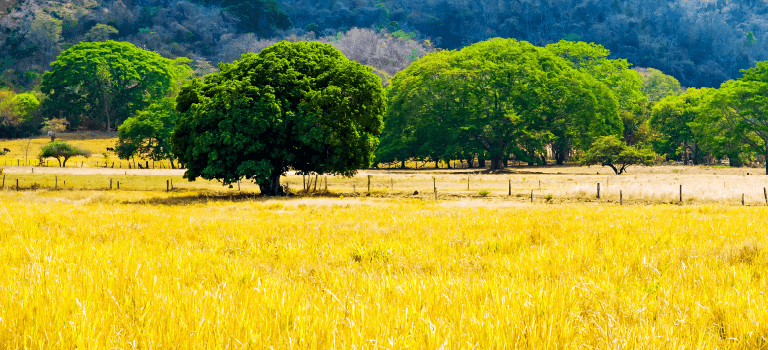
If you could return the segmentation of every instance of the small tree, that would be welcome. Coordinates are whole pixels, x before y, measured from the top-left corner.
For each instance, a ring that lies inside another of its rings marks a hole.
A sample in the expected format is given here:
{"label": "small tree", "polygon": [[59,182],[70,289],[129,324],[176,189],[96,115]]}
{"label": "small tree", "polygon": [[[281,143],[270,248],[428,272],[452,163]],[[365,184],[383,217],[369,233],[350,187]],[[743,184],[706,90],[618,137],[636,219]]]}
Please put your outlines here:
{"label": "small tree", "polygon": [[156,161],[167,159],[175,169],[174,159],[171,155],[169,141],[175,124],[175,120],[178,116],[173,98],[165,98],[151,105],[147,110],[139,112],[136,116],[127,119],[118,129],[119,142],[115,150],[121,159],[130,159],[135,156]]}
{"label": "small tree", "polygon": [[641,149],[631,146],[627,146],[625,142],[621,140],[615,135],[611,135],[598,138],[587,152],[585,156],[581,161],[581,165],[594,165],[598,164],[612,168],[617,175],[621,175],[627,167],[634,164],[649,165],[653,165],[654,153],[646,149]]}
{"label": "small tree", "polygon": [[60,141],[56,141],[50,143],[43,147],[39,156],[40,159],[49,158],[55,158],[59,163],[60,167],[65,167],[68,160],[69,159],[76,156],[83,156],[88,157],[90,156],[90,152],[75,147],[69,144]]}

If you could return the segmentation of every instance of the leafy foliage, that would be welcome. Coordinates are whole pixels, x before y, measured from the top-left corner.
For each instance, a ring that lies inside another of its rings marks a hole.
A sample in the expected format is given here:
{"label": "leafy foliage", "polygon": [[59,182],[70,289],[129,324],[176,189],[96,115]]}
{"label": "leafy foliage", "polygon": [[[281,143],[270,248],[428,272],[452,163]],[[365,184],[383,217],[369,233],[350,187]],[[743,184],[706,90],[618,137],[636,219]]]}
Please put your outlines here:
{"label": "leafy foliage", "polygon": [[45,114],[51,117],[64,117],[70,122],[72,127],[77,127],[82,121],[81,116],[91,123],[96,123],[109,129],[114,125],[118,125],[137,111],[144,109],[154,100],[159,99],[171,89],[176,63],[153,52],[140,49],[129,43],[109,41],[105,42],[84,42],[71,47],[63,53],[51,64],[52,70],[44,75],[41,90],[49,96],[44,104]]}
{"label": "leafy foliage", "polygon": [[704,153],[699,146],[691,126],[701,111],[700,105],[705,96],[712,89],[696,89],[692,88],[681,95],[669,95],[654,105],[650,125],[659,132],[654,143],[657,152],[671,156],[680,154],[686,166],[692,158],[694,165],[703,162]]}
{"label": "leafy foliage", "polygon": [[73,157],[80,156],[90,157],[90,153],[86,150],[82,150],[71,145],[60,141],[54,141],[44,146],[41,150],[39,157],[40,159],[49,158],[55,158],[59,163],[60,167],[65,167],[68,160]]}
{"label": "leafy foliage", "polygon": [[464,159],[490,159],[495,170],[500,161],[514,155],[516,159],[534,163],[548,144],[564,153],[574,149],[586,149],[594,136],[621,133],[622,128],[616,98],[605,85],[588,74],[572,68],[570,64],[549,50],[511,39],[493,39],[456,51],[444,51],[430,54],[396,75],[388,89],[390,104],[386,118],[387,128],[382,138],[382,146],[378,154],[378,160],[386,162],[412,158],[437,160]]}
{"label": "leafy foliage", "polygon": [[281,193],[280,178],[289,168],[305,173],[352,175],[360,168],[369,167],[383,127],[382,118],[386,105],[380,79],[366,67],[351,61],[330,45],[311,42],[280,42],[256,54],[247,54],[231,64],[220,65],[221,72],[206,76],[204,80],[195,80],[183,87],[177,99],[177,110],[181,113],[171,139],[172,152],[188,169],[184,176],[191,181],[198,177],[221,180],[225,185],[236,182],[243,178],[258,182],[263,194],[275,195]]}
{"label": "leafy foliage", "polygon": [[[729,153],[729,158],[736,160],[735,154],[744,153],[754,153],[768,157],[768,62],[759,62],[755,68],[743,71],[744,75],[741,79],[724,83],[708,100],[704,110],[696,120],[694,126],[707,147],[712,152],[718,154]],[[768,175],[768,162],[766,162],[766,175]]]}
{"label": "leafy foliage", "polygon": [[580,162],[583,165],[598,165],[609,166],[617,175],[621,175],[625,171],[628,166],[636,164],[645,165],[653,165],[654,153],[647,149],[639,149],[633,146],[628,146],[614,134],[596,139],[593,145],[586,153]]}
{"label": "leafy foliage", "polygon": [[129,159],[136,156],[157,161],[162,160],[171,160],[171,166],[175,166],[170,151],[170,139],[178,113],[175,109],[175,100],[171,98],[164,98],[152,104],[146,110],[138,112],[136,116],[128,118],[118,129],[118,146],[114,149],[121,159]]}

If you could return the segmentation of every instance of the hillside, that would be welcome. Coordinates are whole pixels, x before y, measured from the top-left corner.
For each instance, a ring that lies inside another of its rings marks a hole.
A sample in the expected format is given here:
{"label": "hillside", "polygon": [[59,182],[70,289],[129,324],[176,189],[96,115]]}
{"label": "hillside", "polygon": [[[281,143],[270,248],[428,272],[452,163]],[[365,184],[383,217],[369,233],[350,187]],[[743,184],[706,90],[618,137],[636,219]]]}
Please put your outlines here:
{"label": "hillside", "polygon": [[[761,1],[690,1],[682,0],[666,1],[528,0],[476,1],[472,2],[439,0],[339,0],[335,1],[295,0],[222,1],[200,0],[192,2],[185,0],[2,0],[0,4],[0,67],[5,85],[30,88],[59,52],[78,42],[110,39],[128,41],[168,57],[186,56],[194,59],[199,75],[212,70],[216,63],[233,61],[243,52],[257,51],[278,39],[287,38],[293,40],[322,38],[329,42],[339,41],[350,28],[368,28],[377,31],[348,42],[345,53],[354,55],[354,50],[368,50],[361,60],[392,62],[392,56],[414,58],[428,51],[432,43],[436,48],[455,49],[493,37],[510,37],[542,45],[564,39],[601,43],[612,52],[612,56],[624,58],[636,66],[656,68],[674,76],[686,87],[717,86],[725,80],[740,77],[739,70],[754,66],[754,62],[767,59],[768,3]],[[391,39],[395,38],[419,40],[410,44],[376,53],[361,43]],[[390,75],[408,65],[409,59],[388,67],[372,65]]]}

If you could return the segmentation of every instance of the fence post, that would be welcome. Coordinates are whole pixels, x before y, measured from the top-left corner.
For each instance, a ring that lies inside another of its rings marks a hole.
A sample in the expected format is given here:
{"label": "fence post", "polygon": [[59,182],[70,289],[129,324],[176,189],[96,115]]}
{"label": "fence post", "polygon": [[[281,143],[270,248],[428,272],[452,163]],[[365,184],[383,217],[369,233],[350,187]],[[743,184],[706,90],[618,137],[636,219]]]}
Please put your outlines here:
{"label": "fence post", "polygon": [[371,181],[372,175],[367,175],[368,185],[367,183],[368,190],[369,195],[371,191]]}
{"label": "fence post", "polygon": [[765,186],[764,189],[764,194],[766,205],[768,205],[768,191],[767,193]]}
{"label": "fence post", "polygon": [[597,199],[600,199],[600,183],[597,183]]}
{"label": "fence post", "polygon": [[531,190],[530,199],[531,203],[533,203],[533,197],[534,191],[533,189]]}
{"label": "fence post", "polygon": [[120,181],[117,181],[117,188],[119,191],[120,187]]}
{"label": "fence post", "polygon": [[169,180],[166,180],[166,192],[169,192],[170,190],[169,184]]}
{"label": "fence post", "polygon": [[5,186],[5,175],[3,175],[2,185],[1,189],[2,187],[4,190]]}
{"label": "fence post", "polygon": [[623,205],[623,191],[620,190],[620,205]]}
{"label": "fence post", "polygon": [[509,188],[508,191],[508,196],[511,196],[511,179],[508,179]]}
{"label": "fence post", "polygon": [[19,191],[19,181],[20,180],[16,179],[16,191]]}
{"label": "fence post", "polygon": [[742,206],[746,205],[745,204],[745,195],[746,194],[742,193]]}
{"label": "fence post", "polygon": [[682,193],[682,184],[680,184],[679,187],[679,202],[681,203],[683,202]]}
{"label": "fence post", "polygon": [[435,200],[436,202],[438,198],[437,197],[437,190],[435,186],[434,191]]}
{"label": "fence post", "polygon": [[57,189],[58,185],[58,180],[56,175],[55,177],[55,189]]}
{"label": "fence post", "polygon": [[173,181],[174,180],[170,179],[170,189],[172,190],[174,189],[173,185]]}
{"label": "fence post", "polygon": [[111,191],[113,188],[113,181],[114,180],[110,179],[110,183],[109,188]]}
{"label": "fence post", "polygon": [[353,193],[354,197],[357,197],[356,190],[356,185],[353,185]]}
{"label": "fence post", "polygon": [[468,174],[467,185],[467,189],[469,192],[470,188],[470,177]]}
{"label": "fence post", "polygon": [[327,175],[323,178],[325,178],[325,182],[324,180],[325,185],[325,189],[326,193],[328,190]]}

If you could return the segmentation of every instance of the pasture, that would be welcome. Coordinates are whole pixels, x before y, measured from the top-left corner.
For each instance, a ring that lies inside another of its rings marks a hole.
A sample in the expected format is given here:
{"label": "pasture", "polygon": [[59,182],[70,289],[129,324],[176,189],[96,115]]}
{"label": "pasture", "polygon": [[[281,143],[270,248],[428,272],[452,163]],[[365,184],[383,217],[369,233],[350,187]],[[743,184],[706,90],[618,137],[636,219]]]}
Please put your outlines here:
{"label": "pasture", "polygon": [[[188,182],[182,178],[183,170],[88,167],[0,166],[4,183],[0,196],[0,347],[44,349],[75,348],[386,348],[768,348],[768,289],[765,223],[768,218],[765,195],[768,179],[759,169],[711,167],[631,167],[627,175],[615,176],[605,167],[513,167],[492,175],[475,169],[365,170],[353,178],[317,177],[317,184],[305,189],[306,177],[290,174],[282,179],[292,189],[290,197],[266,198],[258,196],[258,186],[247,182],[227,188],[214,181]],[[115,141],[102,141],[84,143],[84,147],[106,147]]]}
{"label": "pasture", "polygon": [[619,205],[591,203],[551,205],[517,203],[497,198],[434,201],[396,198],[253,198],[206,195],[192,191],[173,193],[150,191],[41,191],[0,191],[0,262],[0,344],[6,348],[480,348],[765,348],[768,335],[767,286],[764,223],[768,218],[765,208],[716,205],[676,206]]}

